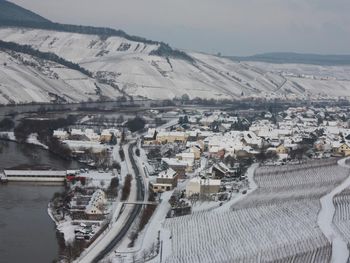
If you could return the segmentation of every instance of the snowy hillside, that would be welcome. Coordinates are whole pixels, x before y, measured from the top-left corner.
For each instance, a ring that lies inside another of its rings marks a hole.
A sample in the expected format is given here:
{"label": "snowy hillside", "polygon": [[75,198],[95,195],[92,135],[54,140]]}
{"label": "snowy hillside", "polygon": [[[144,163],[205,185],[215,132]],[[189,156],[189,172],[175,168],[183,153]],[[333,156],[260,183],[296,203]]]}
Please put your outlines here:
{"label": "snowy hillside", "polygon": [[196,60],[192,62],[185,60],[148,55],[150,52],[157,49],[158,45],[132,41],[119,37],[112,37],[104,38],[94,35],[86,35],[75,33],[60,32],[36,29],[1,28],[0,33],[0,38],[5,41],[9,41],[21,44],[27,44],[41,51],[52,52],[68,60],[78,63],[85,68],[93,72],[96,76],[101,75],[112,80],[129,95],[145,97],[155,99],[166,99],[187,94],[192,98],[196,97],[221,99],[228,98],[238,98],[242,96],[260,96],[264,94],[269,95],[279,88],[285,82],[284,78],[276,74],[272,74],[230,61],[232,60],[196,53],[189,53]]}
{"label": "snowy hillside", "polygon": [[311,95],[315,95],[319,94],[323,95],[327,94],[330,96],[337,96],[350,97],[350,65],[335,65],[329,66],[305,64],[282,64],[280,63],[276,64],[261,62],[245,62],[252,67],[263,68],[273,74],[283,75],[288,81],[285,87],[286,91],[289,87],[292,89],[298,88],[305,89],[305,92]]}
{"label": "snowy hillside", "polygon": [[104,97],[113,97],[122,96],[120,92],[107,85],[97,84],[95,80],[88,77],[79,72],[62,66],[56,63],[50,62],[19,53],[0,51],[0,104],[20,103],[41,102],[77,102],[90,100],[98,100]]}
{"label": "snowy hillside", "polygon": [[[172,57],[149,55],[160,47],[156,42],[139,42],[116,36],[104,37],[95,35],[53,31],[49,30],[9,27],[1,27],[0,32],[0,40],[28,45],[43,52],[51,52],[67,60],[71,61],[92,72],[94,78],[102,79],[113,85],[127,94],[136,97],[155,99],[171,99],[186,94],[191,98],[237,99],[242,97],[291,98],[306,98],[310,96],[323,98],[341,96],[350,96],[350,84],[349,80],[301,78],[293,75],[284,74],[269,67],[252,63],[239,63],[228,59],[200,53],[188,53],[194,61]],[[106,89],[105,94],[109,99],[114,99],[121,94],[116,94],[114,90]],[[91,93],[91,89],[81,90],[80,99],[85,99]],[[41,97],[31,96],[21,99],[27,101],[42,101]],[[48,90],[43,85],[42,90]],[[324,74],[325,70],[319,73]]]}

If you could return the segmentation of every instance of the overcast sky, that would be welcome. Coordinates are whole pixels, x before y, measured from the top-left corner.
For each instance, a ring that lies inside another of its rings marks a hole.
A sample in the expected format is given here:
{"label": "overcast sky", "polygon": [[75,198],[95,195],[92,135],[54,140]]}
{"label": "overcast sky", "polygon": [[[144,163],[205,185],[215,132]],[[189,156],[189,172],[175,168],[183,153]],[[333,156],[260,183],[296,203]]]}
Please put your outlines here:
{"label": "overcast sky", "polygon": [[106,26],[124,30],[128,33],[166,42],[177,48],[215,53],[220,52],[226,55],[249,55],[266,52],[288,51],[307,53],[336,54],[350,54],[350,0],[43,0],[13,0],[11,1],[33,11],[55,22],[100,26]]}

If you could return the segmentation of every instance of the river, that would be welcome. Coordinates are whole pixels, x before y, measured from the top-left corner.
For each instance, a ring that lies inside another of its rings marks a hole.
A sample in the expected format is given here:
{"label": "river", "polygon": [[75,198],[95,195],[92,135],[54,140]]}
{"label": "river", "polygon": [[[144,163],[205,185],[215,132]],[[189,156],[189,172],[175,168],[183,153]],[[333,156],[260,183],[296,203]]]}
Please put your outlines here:
{"label": "river", "polygon": [[[9,183],[4,185],[0,185],[0,263],[47,263],[51,262],[58,257],[58,245],[56,239],[56,235],[55,226],[47,212],[47,206],[49,201],[55,192],[64,190],[61,185],[42,185],[30,183]],[[0,141],[1,148],[0,157],[0,170],[18,165],[29,164],[40,164],[49,165],[54,168],[59,169],[71,169],[79,167],[78,163],[63,160],[56,156],[44,150],[32,145],[22,145],[12,142],[6,142]]]}

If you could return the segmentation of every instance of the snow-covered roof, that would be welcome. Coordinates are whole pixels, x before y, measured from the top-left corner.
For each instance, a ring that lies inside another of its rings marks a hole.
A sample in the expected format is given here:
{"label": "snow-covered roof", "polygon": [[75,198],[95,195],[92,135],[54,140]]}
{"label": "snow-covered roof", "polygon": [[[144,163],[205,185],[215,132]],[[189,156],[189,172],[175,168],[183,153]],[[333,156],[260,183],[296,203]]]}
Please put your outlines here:
{"label": "snow-covered roof", "polygon": [[170,166],[188,166],[188,162],[187,161],[179,160],[175,158],[162,158],[162,161],[166,163]]}
{"label": "snow-covered roof", "polygon": [[62,171],[46,170],[4,170],[4,174],[7,176],[37,176],[50,177],[54,177],[58,176],[62,177],[66,176],[66,171]]}
{"label": "snow-covered roof", "polygon": [[191,183],[197,183],[201,185],[220,186],[221,184],[221,180],[217,179],[202,179],[199,177],[195,177],[190,180]]}
{"label": "snow-covered roof", "polygon": [[62,136],[66,136],[68,133],[66,131],[62,130],[54,130],[53,132],[53,136],[59,137]]}
{"label": "snow-covered roof", "polygon": [[166,178],[171,179],[175,177],[177,173],[171,168],[168,169],[159,173],[158,178]]}

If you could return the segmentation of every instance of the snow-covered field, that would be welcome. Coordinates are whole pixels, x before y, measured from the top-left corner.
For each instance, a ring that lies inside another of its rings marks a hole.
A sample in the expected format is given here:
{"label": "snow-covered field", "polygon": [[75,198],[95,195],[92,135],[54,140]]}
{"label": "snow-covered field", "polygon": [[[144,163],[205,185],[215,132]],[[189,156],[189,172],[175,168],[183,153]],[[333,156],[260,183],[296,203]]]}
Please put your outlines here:
{"label": "snow-covered field", "polygon": [[319,213],[321,209],[320,198],[330,192],[342,183],[349,175],[349,169],[339,166],[333,161],[326,161],[325,165],[318,167],[320,163],[314,162],[306,164],[281,167],[280,173],[276,167],[263,167],[256,170],[254,178],[258,188],[236,203],[232,205],[230,209],[223,210],[219,208],[214,210],[194,213],[192,215],[168,219],[165,220],[165,228],[171,231],[173,239],[165,241],[171,243],[171,251],[165,262],[329,262],[331,258],[332,246],[328,238],[320,227],[318,220]]}
{"label": "snow-covered field", "polygon": [[[0,28],[0,39],[28,45],[45,52],[52,52],[65,59],[79,64],[94,73],[95,76],[101,76],[112,82],[129,95],[145,97],[153,99],[170,99],[187,94],[191,98],[199,97],[220,99],[229,98],[239,98],[243,96],[268,97],[295,97],[304,98],[310,95],[316,95],[321,97],[336,96],[350,96],[350,81],[345,77],[348,69],[329,67],[315,67],[310,68],[300,65],[295,65],[302,72],[305,68],[306,73],[327,78],[333,74],[337,79],[318,79],[291,77],[282,70],[263,64],[240,63],[224,58],[201,53],[189,52],[188,54],[194,58],[194,62],[177,59],[149,55],[150,52],[158,48],[158,46],[138,42],[130,41],[120,37],[103,38],[95,35],[90,35],[34,29],[6,28]],[[84,78],[74,71],[53,66],[50,70],[58,75],[59,79],[52,79],[35,69],[19,64],[13,69],[0,66],[0,76],[6,80],[5,84],[0,89],[6,96],[0,96],[0,104],[7,103],[12,100],[15,102],[50,101],[49,91],[56,94],[58,89],[63,93],[63,97],[69,101],[78,101],[97,98],[93,79]],[[111,99],[115,98],[119,95],[118,91],[105,84],[101,89],[104,96]],[[4,54],[0,52],[0,62],[11,61]],[[65,91],[70,86],[74,87],[71,94]],[[16,89],[10,89],[16,85]]]}
{"label": "snow-covered field", "polygon": [[350,65],[334,66],[327,66],[304,64],[279,64],[260,62],[251,62],[244,62],[246,63],[255,66],[259,68],[264,68],[269,71],[277,73],[282,73],[286,75],[290,74],[291,75],[310,77],[312,76],[316,78],[335,78],[341,80],[350,80]]}
{"label": "snow-covered field", "polygon": [[[171,229],[173,234],[172,243],[172,255],[168,258],[166,262],[254,262],[280,260],[290,258],[299,253],[304,254],[308,256],[316,252],[318,248],[327,247],[327,240],[322,234],[320,230],[316,228],[316,223],[314,219],[311,215],[316,215],[319,209],[319,205],[318,201],[301,200],[301,201],[289,202],[282,204],[262,206],[223,213],[208,212],[196,213],[190,216],[179,217],[166,220],[166,227]],[[328,251],[325,251],[326,256],[323,260],[327,262]]]}
{"label": "snow-covered field", "polygon": [[350,189],[348,188],[343,191],[334,197],[333,201],[335,208],[335,213],[333,221],[336,226],[343,235],[348,244],[349,248],[350,246]]}
{"label": "snow-covered field", "polygon": [[[350,232],[349,230],[350,226],[349,222],[350,218],[350,176],[337,188],[339,189],[334,189],[334,193],[331,205],[331,209],[329,209],[333,211],[333,214],[329,215],[329,220],[332,220],[332,226],[328,231],[330,238],[334,240],[332,255],[333,253],[335,256],[333,262],[349,262],[349,258],[350,238]],[[349,169],[350,165],[345,162],[350,158],[339,160],[339,165]]]}

